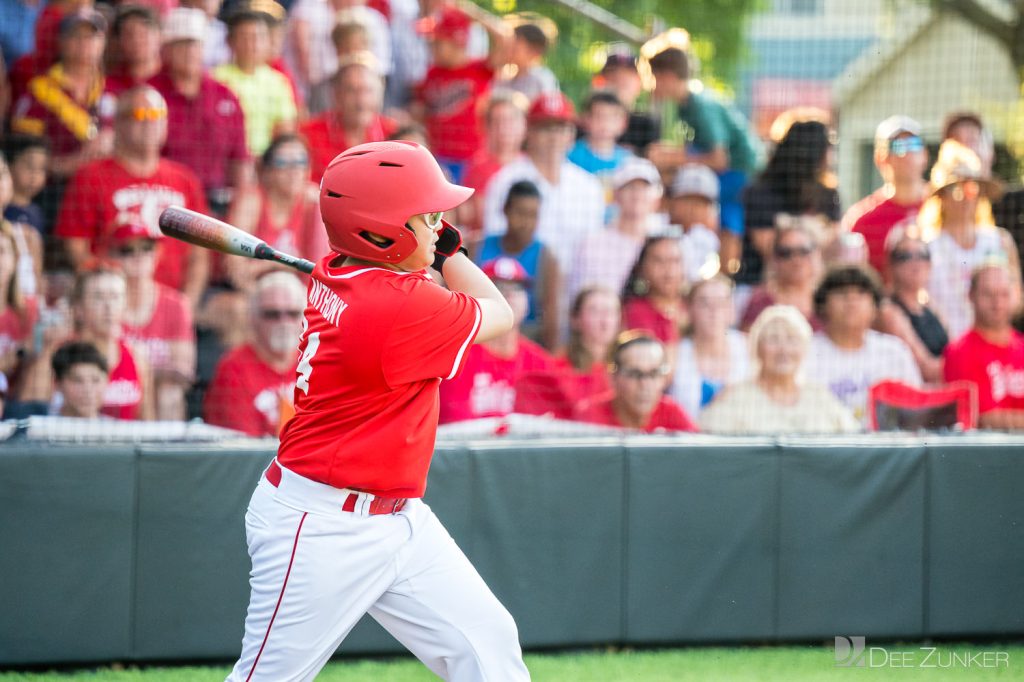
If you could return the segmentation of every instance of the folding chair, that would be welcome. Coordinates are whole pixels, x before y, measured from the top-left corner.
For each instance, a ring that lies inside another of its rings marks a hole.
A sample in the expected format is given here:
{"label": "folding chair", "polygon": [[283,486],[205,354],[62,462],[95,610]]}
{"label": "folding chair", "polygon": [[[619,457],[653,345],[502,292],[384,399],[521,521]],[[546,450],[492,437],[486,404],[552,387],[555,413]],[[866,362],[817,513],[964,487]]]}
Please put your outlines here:
{"label": "folding chair", "polygon": [[976,427],[978,415],[977,386],[971,381],[957,381],[935,387],[917,388],[897,381],[885,380],[874,385],[869,389],[868,408],[870,426],[872,431],[912,431],[969,430]]}

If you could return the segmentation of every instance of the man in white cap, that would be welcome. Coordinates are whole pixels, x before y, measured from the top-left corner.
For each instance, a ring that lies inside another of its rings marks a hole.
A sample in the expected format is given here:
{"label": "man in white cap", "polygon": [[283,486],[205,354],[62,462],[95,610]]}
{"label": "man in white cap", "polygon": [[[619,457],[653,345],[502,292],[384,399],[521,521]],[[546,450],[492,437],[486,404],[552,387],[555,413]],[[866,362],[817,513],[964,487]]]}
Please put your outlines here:
{"label": "man in white cap", "polygon": [[587,233],[575,253],[568,280],[569,301],[586,286],[598,284],[621,290],[646,238],[664,226],[664,221],[654,211],[662,193],[662,186],[657,168],[645,159],[630,156],[611,177],[614,215],[607,228]]}
{"label": "man in white cap", "polygon": [[915,120],[905,115],[894,115],[878,124],[875,137],[874,161],[884,181],[883,186],[852,206],[843,217],[842,224],[843,228],[863,235],[867,246],[869,263],[878,273],[885,274],[886,263],[885,240],[895,225],[914,220],[928,192],[923,173],[928,164],[928,153],[921,135],[921,125]]}
{"label": "man in white cap", "polygon": [[677,170],[669,190],[669,213],[672,223],[679,226],[683,233],[683,249],[687,278],[691,282],[707,278],[718,272],[720,263],[719,255],[721,244],[719,237],[719,178],[707,165],[696,163],[686,163]]}
{"label": "man in white cap", "polygon": [[192,168],[199,177],[212,209],[221,216],[225,211],[233,190],[248,181],[251,171],[251,161],[246,144],[244,116],[237,98],[231,90],[208,75],[203,66],[203,44],[207,31],[207,18],[203,10],[179,7],[169,11],[163,31],[163,71],[154,78],[151,83],[166,99],[168,111],[168,137],[162,155]]}

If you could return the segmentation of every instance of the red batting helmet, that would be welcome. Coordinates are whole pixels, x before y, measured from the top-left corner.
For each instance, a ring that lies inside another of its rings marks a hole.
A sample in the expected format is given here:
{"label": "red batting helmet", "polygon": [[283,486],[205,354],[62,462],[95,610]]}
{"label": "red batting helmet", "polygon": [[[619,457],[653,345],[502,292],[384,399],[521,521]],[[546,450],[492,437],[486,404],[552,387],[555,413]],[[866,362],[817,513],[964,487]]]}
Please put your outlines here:
{"label": "red batting helmet", "polygon": [[[415,235],[406,225],[411,216],[449,210],[462,203],[472,195],[474,190],[448,182],[431,153],[416,142],[400,140],[357,145],[336,156],[324,172],[320,187],[320,208],[331,248],[338,253],[374,262],[398,263],[408,257],[417,247]],[[369,238],[368,232],[387,238],[388,243],[380,244]]]}

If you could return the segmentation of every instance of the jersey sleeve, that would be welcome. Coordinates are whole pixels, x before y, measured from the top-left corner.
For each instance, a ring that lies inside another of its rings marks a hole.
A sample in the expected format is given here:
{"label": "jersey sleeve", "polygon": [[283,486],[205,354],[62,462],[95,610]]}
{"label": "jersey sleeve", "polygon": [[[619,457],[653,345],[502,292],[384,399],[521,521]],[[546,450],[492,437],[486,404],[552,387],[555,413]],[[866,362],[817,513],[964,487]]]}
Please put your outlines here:
{"label": "jersey sleeve", "polygon": [[475,299],[465,294],[450,291],[431,282],[423,281],[413,286],[386,339],[382,351],[382,364],[384,379],[390,387],[433,378],[450,379],[455,377],[464,365],[470,345],[475,339],[481,325],[481,313],[479,305]]}

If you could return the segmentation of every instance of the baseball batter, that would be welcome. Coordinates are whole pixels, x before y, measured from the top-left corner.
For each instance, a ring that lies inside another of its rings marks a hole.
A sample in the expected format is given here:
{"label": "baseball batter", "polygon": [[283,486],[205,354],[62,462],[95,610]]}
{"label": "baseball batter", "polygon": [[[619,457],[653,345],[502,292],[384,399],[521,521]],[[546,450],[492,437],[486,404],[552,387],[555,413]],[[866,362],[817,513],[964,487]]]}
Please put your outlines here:
{"label": "baseball batter", "polygon": [[[427,505],[422,502],[438,421],[438,385],[460,372],[470,344],[497,337],[512,327],[512,311],[492,283],[464,254],[459,233],[440,216],[469,198],[473,190],[448,183],[430,152],[418,144],[401,141],[357,145],[333,159],[321,182],[321,210],[332,251],[317,264],[308,289],[295,392],[295,414],[282,431],[278,454],[257,485],[246,515],[247,542],[252,562],[251,591],[242,652],[228,679],[233,682],[312,680],[358,620],[367,612],[436,674],[447,680],[528,680],[514,620],[493,595]],[[449,289],[437,285],[425,272],[429,265],[442,272]]]}

